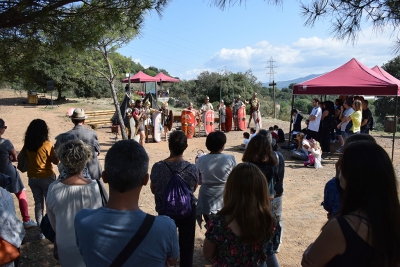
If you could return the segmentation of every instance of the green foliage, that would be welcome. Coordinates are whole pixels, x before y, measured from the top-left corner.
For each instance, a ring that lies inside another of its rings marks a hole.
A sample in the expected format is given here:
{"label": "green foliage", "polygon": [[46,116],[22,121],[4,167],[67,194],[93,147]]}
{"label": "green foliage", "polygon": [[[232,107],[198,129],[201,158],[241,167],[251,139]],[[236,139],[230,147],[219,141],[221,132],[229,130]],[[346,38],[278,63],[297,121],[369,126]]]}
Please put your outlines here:
{"label": "green foliage", "polygon": [[298,110],[300,112],[305,113],[309,113],[312,109],[312,102],[310,100],[302,99],[295,99],[294,104],[294,108]]}

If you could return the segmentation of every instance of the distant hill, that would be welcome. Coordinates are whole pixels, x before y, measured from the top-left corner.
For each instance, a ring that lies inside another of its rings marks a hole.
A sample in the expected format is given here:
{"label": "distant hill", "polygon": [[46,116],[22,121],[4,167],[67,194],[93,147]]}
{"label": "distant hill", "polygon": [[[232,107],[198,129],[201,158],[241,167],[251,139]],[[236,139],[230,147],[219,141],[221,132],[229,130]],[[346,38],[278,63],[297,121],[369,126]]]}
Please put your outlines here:
{"label": "distant hill", "polygon": [[[276,82],[277,86],[277,88],[281,89],[284,88],[288,88],[290,84],[295,83],[295,84],[303,82],[319,76],[322,74],[312,74],[305,77],[297,78],[292,80],[284,81],[278,81]],[[269,83],[263,83],[263,86],[268,87],[269,87]]]}

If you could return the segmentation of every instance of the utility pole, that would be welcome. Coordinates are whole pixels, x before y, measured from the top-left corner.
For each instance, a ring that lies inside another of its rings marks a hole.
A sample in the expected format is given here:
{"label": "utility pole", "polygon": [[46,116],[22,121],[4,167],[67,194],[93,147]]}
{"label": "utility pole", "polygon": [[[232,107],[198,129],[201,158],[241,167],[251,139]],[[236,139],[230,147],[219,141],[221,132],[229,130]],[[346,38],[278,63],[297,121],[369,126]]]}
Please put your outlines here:
{"label": "utility pole", "polygon": [[265,68],[269,68],[269,72],[266,73],[270,75],[269,84],[269,86],[272,86],[273,92],[273,100],[274,106],[273,104],[274,119],[276,119],[276,101],[275,88],[276,84],[274,80],[274,73],[275,75],[274,67],[273,63],[275,62],[272,57],[271,57],[269,61],[269,66]]}

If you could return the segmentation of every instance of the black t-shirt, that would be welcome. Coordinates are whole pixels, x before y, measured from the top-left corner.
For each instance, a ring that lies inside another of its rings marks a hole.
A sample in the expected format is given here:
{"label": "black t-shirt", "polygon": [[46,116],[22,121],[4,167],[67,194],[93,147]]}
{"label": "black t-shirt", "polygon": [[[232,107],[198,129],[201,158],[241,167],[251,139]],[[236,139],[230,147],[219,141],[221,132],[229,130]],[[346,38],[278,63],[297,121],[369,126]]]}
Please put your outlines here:
{"label": "black t-shirt", "polygon": [[369,130],[370,126],[372,115],[371,111],[367,108],[367,109],[362,111],[362,122],[366,119],[368,119],[367,123],[363,126],[361,128],[362,130],[368,128]]}

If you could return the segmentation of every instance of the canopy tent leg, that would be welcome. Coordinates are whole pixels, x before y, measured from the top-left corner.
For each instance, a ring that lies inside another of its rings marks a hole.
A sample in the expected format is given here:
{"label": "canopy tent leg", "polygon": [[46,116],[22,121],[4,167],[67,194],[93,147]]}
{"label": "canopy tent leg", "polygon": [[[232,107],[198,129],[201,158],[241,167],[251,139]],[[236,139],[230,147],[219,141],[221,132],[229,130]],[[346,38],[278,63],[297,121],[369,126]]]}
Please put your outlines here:
{"label": "canopy tent leg", "polygon": [[398,100],[398,96],[396,96],[395,99],[395,109],[394,120],[395,128],[393,132],[392,147],[392,161],[393,163],[394,155],[395,138],[395,136],[397,129],[397,114]]}
{"label": "canopy tent leg", "polygon": [[292,101],[291,108],[290,123],[289,134],[288,141],[287,150],[289,150],[289,148],[291,141],[292,133],[291,135],[292,127],[293,116],[291,111],[293,110],[294,106],[294,96],[292,93]]}

